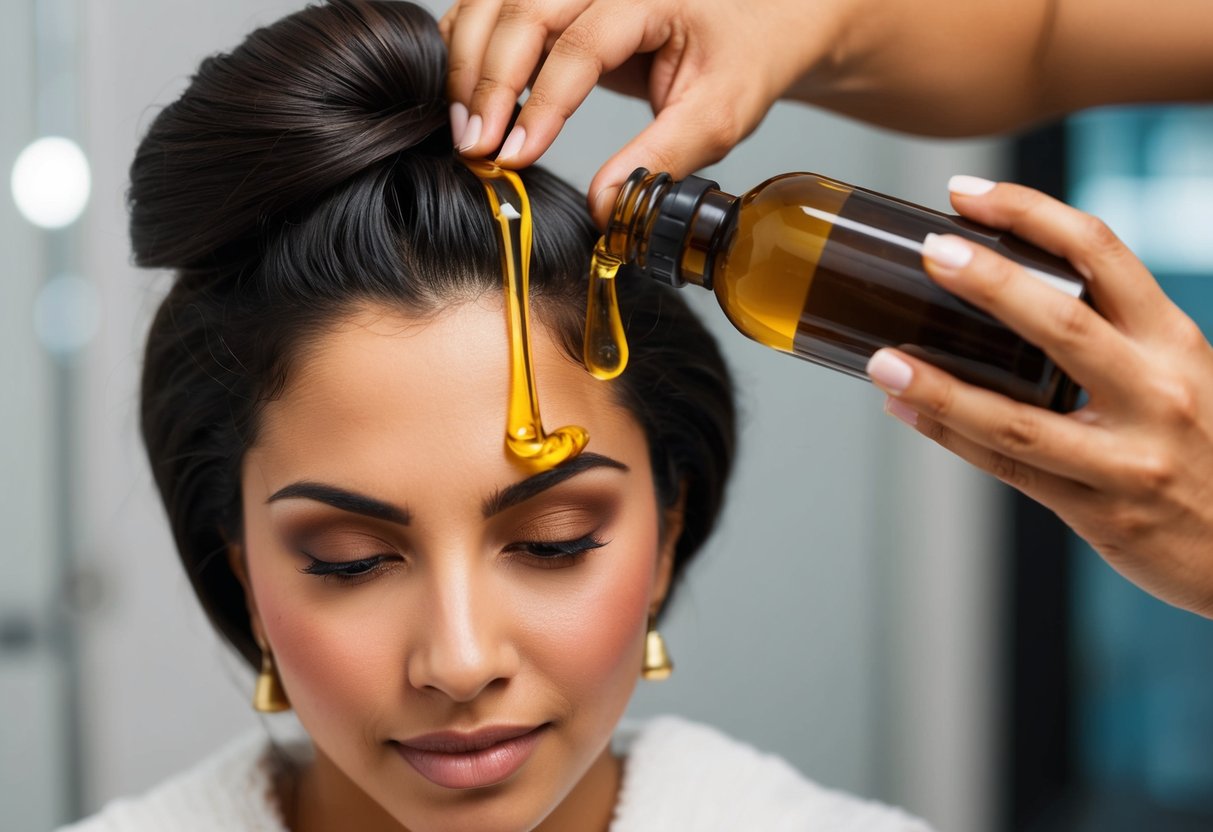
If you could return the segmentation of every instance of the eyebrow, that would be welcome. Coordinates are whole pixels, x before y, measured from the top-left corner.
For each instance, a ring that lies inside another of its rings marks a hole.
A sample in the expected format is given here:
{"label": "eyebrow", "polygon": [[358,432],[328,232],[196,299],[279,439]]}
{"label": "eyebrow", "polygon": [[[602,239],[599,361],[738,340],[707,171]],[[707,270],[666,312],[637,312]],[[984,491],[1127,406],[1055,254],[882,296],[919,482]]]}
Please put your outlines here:
{"label": "eyebrow", "polygon": [[408,510],[374,498],[334,486],[308,481],[301,481],[287,486],[277,491],[267,499],[267,503],[285,499],[303,498],[320,502],[342,510],[402,525],[410,525],[411,516]]}
{"label": "eyebrow", "polygon": [[[626,472],[630,470],[628,466],[609,457],[591,452],[581,454],[553,468],[494,492],[482,504],[483,517],[488,518],[519,504],[577,475],[596,468],[611,468]],[[267,503],[285,499],[309,499],[329,505],[337,509],[403,525],[411,524],[411,514],[407,509],[355,492],[334,486],[310,481],[300,481],[278,490],[267,499]]]}
{"label": "eyebrow", "polygon": [[525,501],[583,472],[597,468],[611,468],[626,472],[630,470],[628,466],[616,460],[597,453],[587,452],[578,455],[549,470],[534,475],[526,479],[494,492],[482,504],[483,517],[488,518]]}

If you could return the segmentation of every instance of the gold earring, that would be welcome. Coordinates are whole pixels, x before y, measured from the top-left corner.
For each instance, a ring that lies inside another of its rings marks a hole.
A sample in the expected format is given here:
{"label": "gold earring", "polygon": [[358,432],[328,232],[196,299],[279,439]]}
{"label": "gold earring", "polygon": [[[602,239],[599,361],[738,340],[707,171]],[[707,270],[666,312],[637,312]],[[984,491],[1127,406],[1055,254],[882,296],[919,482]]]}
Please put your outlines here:
{"label": "gold earring", "polygon": [[262,648],[262,657],[261,668],[256,680],[253,698],[253,706],[256,711],[263,713],[274,713],[290,709],[290,703],[282,684],[276,668],[272,654],[267,648]]}
{"label": "gold earring", "polygon": [[645,642],[644,656],[641,673],[642,678],[651,681],[668,679],[672,673],[673,667],[664,639],[656,628],[655,616],[651,614],[649,618]]}

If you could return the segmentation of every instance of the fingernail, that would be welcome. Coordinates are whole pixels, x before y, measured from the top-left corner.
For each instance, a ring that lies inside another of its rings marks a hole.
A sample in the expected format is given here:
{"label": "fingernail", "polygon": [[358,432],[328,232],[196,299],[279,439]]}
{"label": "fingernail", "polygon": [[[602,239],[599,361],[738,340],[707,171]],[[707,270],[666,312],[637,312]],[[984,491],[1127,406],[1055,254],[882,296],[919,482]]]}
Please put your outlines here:
{"label": "fingernail", "polygon": [[938,265],[951,269],[958,269],[964,267],[972,260],[973,254],[972,246],[967,242],[955,236],[930,233],[925,238],[923,244],[923,255],[933,261]]}
{"label": "fingernail", "polygon": [[593,212],[595,216],[604,212],[608,214],[608,220],[620,190],[620,186],[608,186],[601,189],[593,198]]}
{"label": "fingernail", "polygon": [[452,139],[455,146],[459,146],[463,135],[466,129],[468,121],[468,111],[466,106],[459,102],[455,102],[450,105],[450,116]]}
{"label": "fingernail", "polygon": [[908,387],[912,380],[913,372],[911,366],[886,350],[878,350],[869,360],[866,370],[872,381],[885,390],[895,395],[899,395]]}
{"label": "fingernail", "polygon": [[917,426],[918,413],[903,402],[890,396],[885,403],[885,412],[902,422],[912,427]]}
{"label": "fingernail", "polygon": [[478,115],[472,115],[468,118],[465,129],[463,133],[462,140],[458,146],[459,152],[465,152],[474,147],[479,141],[482,130],[482,117]]}
{"label": "fingernail", "polygon": [[949,179],[948,186],[950,192],[963,195],[977,196],[985,194],[994,188],[997,183],[984,178],[968,175],[954,175]]}
{"label": "fingernail", "polygon": [[518,154],[525,142],[526,132],[524,128],[520,126],[515,126],[507,137],[496,160],[498,162],[509,160]]}

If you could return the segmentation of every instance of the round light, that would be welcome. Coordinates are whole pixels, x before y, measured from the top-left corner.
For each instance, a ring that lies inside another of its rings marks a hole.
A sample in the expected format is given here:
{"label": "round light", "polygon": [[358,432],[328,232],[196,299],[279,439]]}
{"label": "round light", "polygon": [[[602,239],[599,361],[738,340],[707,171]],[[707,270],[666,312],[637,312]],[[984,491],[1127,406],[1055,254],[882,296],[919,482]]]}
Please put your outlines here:
{"label": "round light", "polygon": [[11,179],[11,189],[14,201],[24,217],[36,226],[51,229],[67,226],[79,217],[88,201],[91,183],[88,161],[79,146],[69,139],[58,137],[44,137],[33,142],[22,151],[14,164]]}
{"label": "round light", "polygon": [[39,339],[47,351],[54,355],[67,357],[85,347],[92,339],[98,330],[101,316],[101,303],[97,292],[89,281],[75,275],[60,275],[49,280],[41,288],[36,297],[34,307],[34,326]]}

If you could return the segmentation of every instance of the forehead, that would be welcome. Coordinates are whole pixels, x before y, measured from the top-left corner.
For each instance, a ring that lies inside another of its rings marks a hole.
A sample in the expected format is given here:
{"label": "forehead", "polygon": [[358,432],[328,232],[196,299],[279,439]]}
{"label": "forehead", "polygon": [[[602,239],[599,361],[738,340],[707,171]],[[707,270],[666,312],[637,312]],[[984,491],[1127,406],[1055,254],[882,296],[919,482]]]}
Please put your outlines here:
{"label": "forehead", "polygon": [[[503,448],[510,381],[509,344],[502,299],[491,293],[421,317],[383,306],[362,307],[313,339],[294,361],[283,393],[265,408],[257,440],[248,457],[261,467],[267,486],[296,479],[342,478],[344,484],[382,490],[403,478],[479,477],[499,483],[520,479],[526,472]],[[597,381],[558,347],[547,327],[532,318],[532,354],[544,428],[551,430],[572,422],[590,431],[590,449],[614,457],[636,470],[647,470],[647,443],[633,416],[616,402],[608,382]]]}

